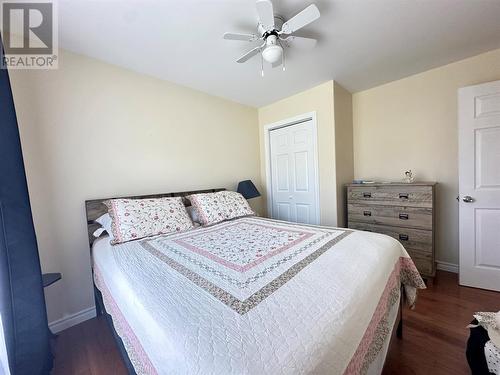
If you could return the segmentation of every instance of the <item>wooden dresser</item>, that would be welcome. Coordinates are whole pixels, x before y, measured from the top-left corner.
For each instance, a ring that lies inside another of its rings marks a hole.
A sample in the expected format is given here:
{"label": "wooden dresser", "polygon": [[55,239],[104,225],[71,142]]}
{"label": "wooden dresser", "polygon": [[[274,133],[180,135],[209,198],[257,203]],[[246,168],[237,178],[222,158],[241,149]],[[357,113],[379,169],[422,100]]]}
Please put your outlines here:
{"label": "wooden dresser", "polygon": [[412,258],[417,268],[424,277],[433,278],[435,274],[435,253],[434,249],[435,227],[435,189],[436,183],[432,182],[417,183],[347,184],[348,224],[349,228],[380,233],[388,235],[399,240]]}

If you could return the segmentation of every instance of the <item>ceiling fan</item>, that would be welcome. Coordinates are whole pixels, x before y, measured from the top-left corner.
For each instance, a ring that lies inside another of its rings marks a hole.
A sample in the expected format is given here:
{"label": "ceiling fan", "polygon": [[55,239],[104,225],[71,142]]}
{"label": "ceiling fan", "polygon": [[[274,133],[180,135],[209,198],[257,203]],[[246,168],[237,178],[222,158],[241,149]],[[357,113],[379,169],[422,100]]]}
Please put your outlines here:
{"label": "ceiling fan", "polygon": [[285,71],[285,56],[284,49],[290,47],[307,48],[313,48],[316,44],[316,39],[301,37],[292,34],[316,20],[320,17],[320,13],[316,5],[312,4],[285,22],[283,17],[274,14],[271,0],[256,0],[256,6],[258,17],[257,34],[225,33],[223,37],[228,40],[236,40],[252,42],[256,41],[263,40],[262,44],[255,47],[243,55],[236,62],[243,63],[259,53],[261,54],[261,60],[262,76],[264,75],[263,64],[263,60],[270,62],[274,68],[281,65]]}

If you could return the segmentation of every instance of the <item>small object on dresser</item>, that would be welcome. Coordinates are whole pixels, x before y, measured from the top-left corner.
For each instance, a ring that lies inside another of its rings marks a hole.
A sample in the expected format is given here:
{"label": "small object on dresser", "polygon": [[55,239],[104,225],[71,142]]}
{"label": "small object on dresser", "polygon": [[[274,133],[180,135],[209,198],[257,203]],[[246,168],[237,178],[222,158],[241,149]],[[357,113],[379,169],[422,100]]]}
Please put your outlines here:
{"label": "small object on dresser", "polygon": [[413,173],[411,169],[406,171],[405,170],[403,181],[406,183],[413,183],[415,179],[415,175]]}
{"label": "small object on dresser", "polygon": [[372,184],[376,182],[372,180],[371,180],[356,179],[351,183],[356,184]]}

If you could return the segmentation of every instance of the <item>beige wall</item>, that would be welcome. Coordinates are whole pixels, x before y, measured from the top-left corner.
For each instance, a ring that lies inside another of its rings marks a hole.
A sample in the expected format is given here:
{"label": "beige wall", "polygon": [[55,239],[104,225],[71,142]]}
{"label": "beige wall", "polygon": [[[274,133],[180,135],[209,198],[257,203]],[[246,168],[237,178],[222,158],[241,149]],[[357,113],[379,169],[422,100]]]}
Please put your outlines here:
{"label": "beige wall", "polygon": [[368,90],[353,94],[354,143],[354,163],[355,177],[383,180],[400,180],[405,170],[412,169],[416,174],[418,180],[438,181],[437,206],[438,225],[437,232],[437,260],[458,264],[458,205],[456,199],[458,189],[457,88],[500,79],[500,49]]}
{"label": "beige wall", "polygon": [[258,109],[259,122],[261,173],[264,187],[266,182],[265,161],[264,126],[276,122],[290,118],[309,112],[316,111],[317,119],[318,145],[318,155],[321,209],[320,214],[321,223],[325,225],[337,225],[335,163],[335,159],[334,108],[333,104],[334,86],[333,81],[328,81],[318,86],[261,108]]}
{"label": "beige wall", "polygon": [[[63,280],[47,289],[49,322],[75,313],[94,305],[84,208],[85,199],[121,195],[154,193],[218,187],[234,188],[239,180],[251,178],[260,189],[259,145],[256,109],[244,106],[67,52],[62,51],[59,71],[14,71],[10,72],[21,137],[33,213],[40,251],[43,272],[63,272]],[[262,211],[261,199],[253,199],[252,203],[258,211]]]}
{"label": "beige wall", "polygon": [[260,148],[262,181],[264,186],[266,181],[265,162],[265,145],[264,126],[309,112],[315,111],[317,116],[318,138],[318,153],[320,196],[320,218],[323,225],[341,226],[345,224],[344,194],[343,185],[352,181],[353,173],[352,111],[352,95],[334,81],[328,81],[322,84],[264,107],[259,108]]}
{"label": "beige wall", "polygon": [[335,155],[337,195],[337,225],[342,227],[347,225],[346,199],[346,190],[345,185],[352,182],[354,175],[353,137],[352,98],[352,94],[335,82],[334,85],[334,104],[335,126]]}

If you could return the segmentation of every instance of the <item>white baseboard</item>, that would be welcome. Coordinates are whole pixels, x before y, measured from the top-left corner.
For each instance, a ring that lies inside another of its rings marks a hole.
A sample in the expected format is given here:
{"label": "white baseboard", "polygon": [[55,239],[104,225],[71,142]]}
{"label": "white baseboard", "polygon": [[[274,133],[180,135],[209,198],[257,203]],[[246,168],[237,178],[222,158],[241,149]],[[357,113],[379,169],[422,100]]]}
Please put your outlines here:
{"label": "white baseboard", "polygon": [[62,318],[49,323],[49,327],[53,333],[57,333],[90,319],[94,318],[96,315],[96,310],[94,306],[89,308],[85,309],[73,314],[66,316]]}
{"label": "white baseboard", "polygon": [[458,275],[459,271],[459,266],[460,265],[442,261],[436,261],[436,265],[438,270],[449,271],[447,272],[457,273]]}

